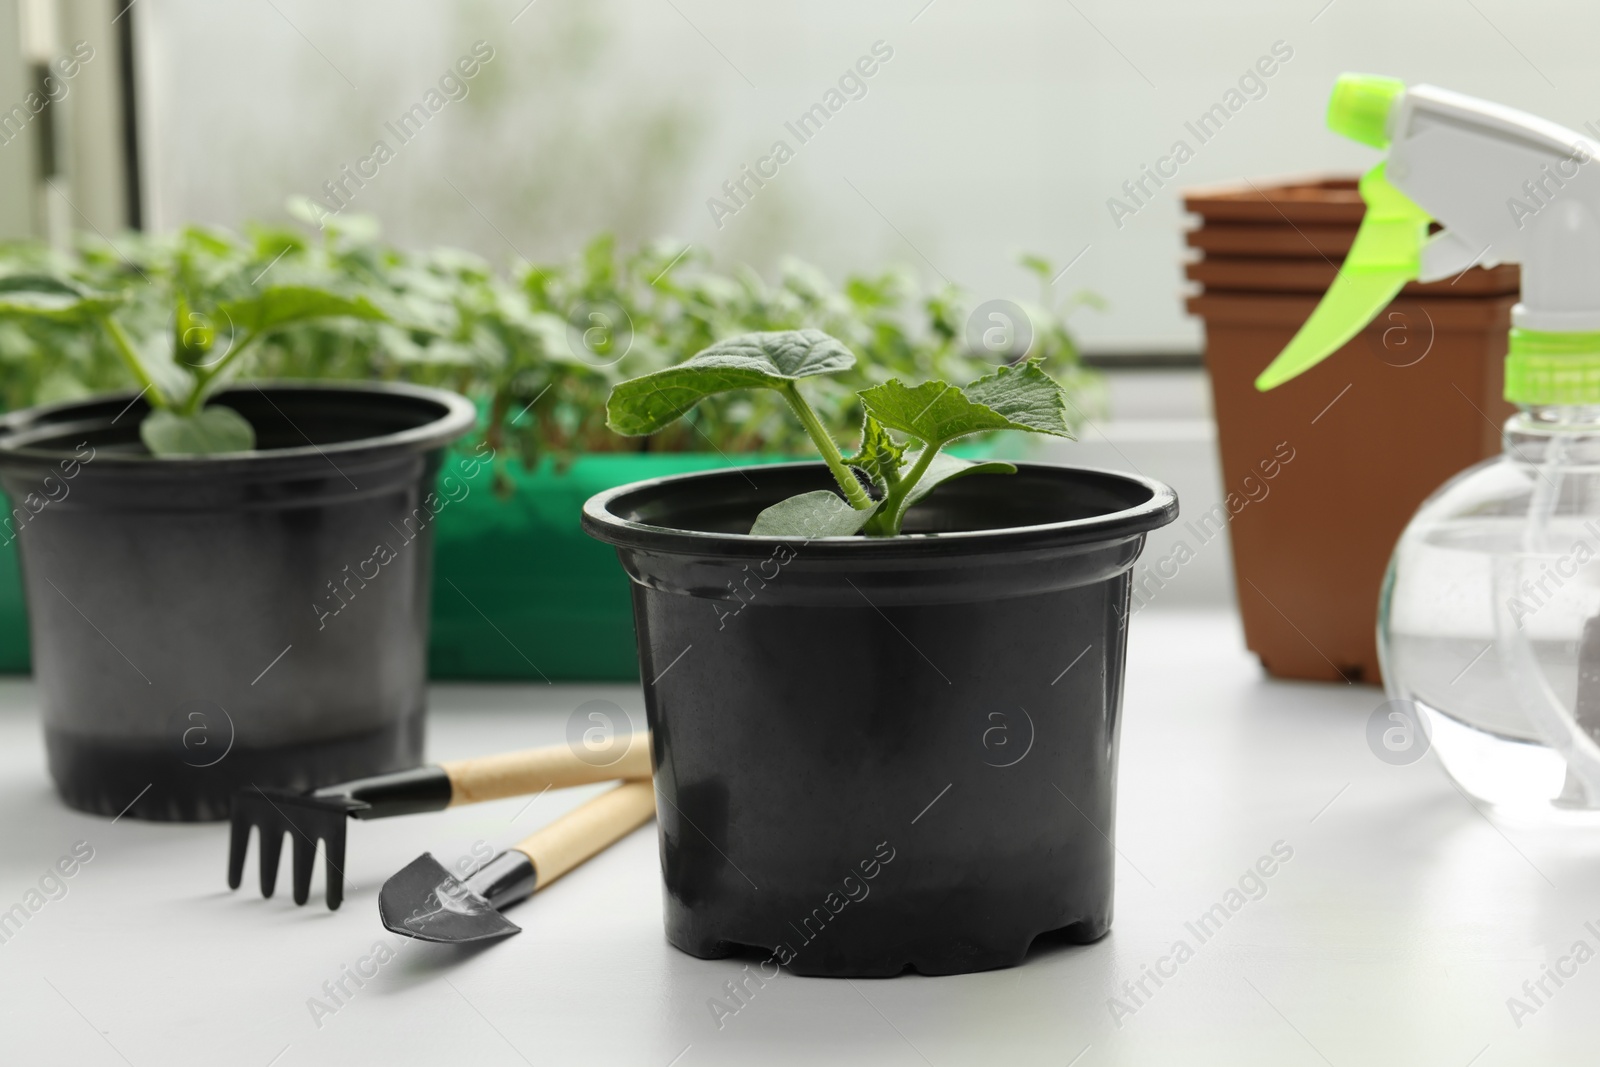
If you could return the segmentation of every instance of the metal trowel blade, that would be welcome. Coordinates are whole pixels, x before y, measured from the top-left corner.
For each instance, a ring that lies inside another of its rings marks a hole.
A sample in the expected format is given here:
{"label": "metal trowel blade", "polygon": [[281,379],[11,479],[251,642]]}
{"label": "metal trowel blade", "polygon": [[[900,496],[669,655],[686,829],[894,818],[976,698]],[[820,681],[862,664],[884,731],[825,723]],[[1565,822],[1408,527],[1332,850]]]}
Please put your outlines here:
{"label": "metal trowel blade", "polygon": [[384,882],[378,898],[381,922],[390,932],[426,941],[455,944],[497,939],[521,932],[521,928],[503,917],[490,902],[452,874],[429,853],[425,853]]}

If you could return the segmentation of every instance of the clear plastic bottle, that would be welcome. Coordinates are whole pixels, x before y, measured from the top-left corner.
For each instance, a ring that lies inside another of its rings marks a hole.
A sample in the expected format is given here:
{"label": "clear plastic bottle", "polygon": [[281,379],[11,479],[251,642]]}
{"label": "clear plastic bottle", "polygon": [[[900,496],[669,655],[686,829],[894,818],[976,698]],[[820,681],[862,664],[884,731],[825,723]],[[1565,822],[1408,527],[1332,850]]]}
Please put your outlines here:
{"label": "clear plastic bottle", "polygon": [[1600,407],[1527,407],[1506,422],[1503,453],[1450,479],[1423,504],[1398,541],[1383,587],[1379,616],[1379,649],[1389,696],[1414,702],[1426,720],[1433,749],[1464,791],[1496,806],[1564,817],[1587,811],[1600,812],[1600,616]]}

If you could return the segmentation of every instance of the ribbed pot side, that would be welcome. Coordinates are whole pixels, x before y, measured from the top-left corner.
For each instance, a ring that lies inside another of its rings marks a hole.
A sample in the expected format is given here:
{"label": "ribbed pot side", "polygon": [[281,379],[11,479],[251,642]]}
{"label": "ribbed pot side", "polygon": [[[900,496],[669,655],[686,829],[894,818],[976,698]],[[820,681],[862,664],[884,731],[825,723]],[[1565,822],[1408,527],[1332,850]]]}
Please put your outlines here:
{"label": "ribbed pot side", "polygon": [[585,528],[615,545],[632,580],[641,669],[654,748],[668,939],[689,954],[712,959],[747,949],[798,974],[840,976],[960,973],[1017,964],[1041,934],[1084,943],[1105,935],[1112,920],[1114,800],[1130,572],[1148,531],[1176,517],[1176,498],[1158,482],[1112,473],[1023,463],[1016,475],[974,477],[945,484],[907,522],[908,537],[784,541],[740,535],[762,506],[829,483],[821,465],[795,464],[665,478],[600,494],[586,506]]}

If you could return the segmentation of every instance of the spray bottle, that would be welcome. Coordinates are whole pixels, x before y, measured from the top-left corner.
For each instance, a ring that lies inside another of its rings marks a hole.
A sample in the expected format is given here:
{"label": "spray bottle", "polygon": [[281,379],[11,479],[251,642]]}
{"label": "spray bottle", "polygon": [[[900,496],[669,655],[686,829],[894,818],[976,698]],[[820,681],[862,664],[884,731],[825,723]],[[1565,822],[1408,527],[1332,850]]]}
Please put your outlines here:
{"label": "spray bottle", "polygon": [[1255,383],[1263,391],[1292,379],[1342,347],[1384,309],[1407,281],[1449,279],[1476,265],[1521,264],[1522,298],[1514,309],[1505,370],[1505,397],[1520,409],[1504,426],[1502,454],[1455,476],[1423,503],[1396,546],[1381,592],[1377,642],[1389,697],[1414,704],[1446,769],[1468,793],[1493,804],[1562,817],[1600,810],[1600,344],[1600,145],[1574,131],[1517,110],[1437,88],[1349,73],[1338,80],[1327,111],[1331,129],[1387,153],[1359,182],[1368,211],[1338,277],[1308,321]]}

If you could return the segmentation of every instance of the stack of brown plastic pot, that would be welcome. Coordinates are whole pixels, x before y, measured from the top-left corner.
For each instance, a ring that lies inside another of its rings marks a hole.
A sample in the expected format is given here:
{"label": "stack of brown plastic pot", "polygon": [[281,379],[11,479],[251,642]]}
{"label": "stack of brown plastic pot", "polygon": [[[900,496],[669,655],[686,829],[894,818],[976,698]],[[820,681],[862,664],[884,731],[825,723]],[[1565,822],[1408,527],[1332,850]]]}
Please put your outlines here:
{"label": "stack of brown plastic pot", "polygon": [[1451,280],[1409,285],[1367,329],[1315,368],[1267,393],[1256,391],[1253,381],[1292,338],[1336,276],[1365,212],[1353,177],[1206,188],[1187,192],[1184,206],[1201,219],[1186,241],[1202,255],[1187,267],[1188,278],[1201,286],[1187,308],[1204,320],[1225,495],[1208,513],[1200,502],[1185,508],[1189,534],[1208,542],[1224,524],[1230,529],[1237,594],[1247,643],[1268,673],[1281,678],[1381,683],[1375,628],[1383,576],[1394,544],[1420,503],[1452,475],[1500,451],[1500,426],[1513,409],[1502,399],[1503,361],[1519,277],[1515,266],[1470,269]]}

